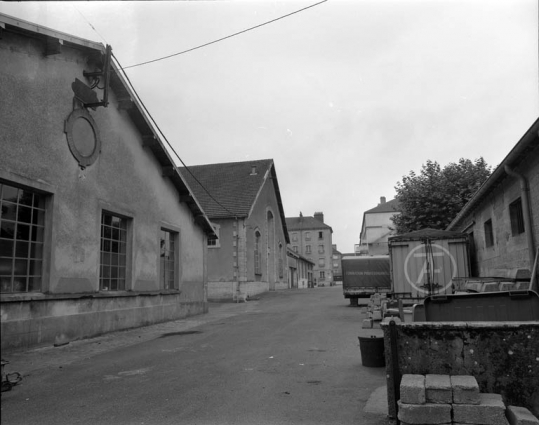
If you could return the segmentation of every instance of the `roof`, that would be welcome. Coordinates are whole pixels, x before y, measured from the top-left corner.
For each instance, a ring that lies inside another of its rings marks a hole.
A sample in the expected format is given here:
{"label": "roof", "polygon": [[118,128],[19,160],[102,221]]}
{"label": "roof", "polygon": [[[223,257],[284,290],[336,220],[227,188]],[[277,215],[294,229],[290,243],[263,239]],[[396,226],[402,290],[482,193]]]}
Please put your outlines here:
{"label": "roof", "polygon": [[380,213],[395,212],[399,212],[399,204],[397,200],[398,199],[394,199],[383,203],[382,203],[375,207],[369,210],[365,211],[365,214],[372,213]]}
{"label": "roof", "polygon": [[310,263],[314,265],[315,265],[315,262],[308,258],[307,258],[296,252],[292,249],[289,247],[287,247],[287,255],[297,259],[301,259],[302,261]]}
{"label": "roof", "polygon": [[273,180],[280,215],[287,243],[289,239],[274,162],[272,159],[200,165],[178,168],[194,192],[210,219],[241,218],[249,217],[264,183],[269,179]]}
{"label": "roof", "polygon": [[430,228],[427,228],[403,234],[390,237],[389,242],[402,241],[420,240],[429,239],[450,239],[467,238],[466,234],[458,232],[435,229]]}
{"label": "roof", "polygon": [[506,168],[514,169],[527,158],[533,152],[534,155],[538,155],[539,141],[539,119],[537,119],[519,141],[478,190],[447,227],[448,231],[456,228],[468,214],[482,202],[489,193],[492,190],[501,184],[509,175]]}
{"label": "roof", "polygon": [[315,218],[312,216],[302,216],[298,217],[287,217],[286,221],[289,231],[308,230],[323,230],[328,229],[333,232],[332,228],[328,225]]}
{"label": "roof", "polygon": [[[206,233],[215,236],[215,232],[206,214],[178,171],[162,140],[149,115],[139,100],[128,79],[124,75],[119,64],[111,61],[110,88],[121,102],[142,137],[143,144],[155,157],[162,168],[163,175],[170,179],[180,194],[180,201],[186,204],[194,216],[196,224],[203,228]],[[51,44],[57,44],[84,51],[87,55],[96,57],[100,60],[107,50],[103,44],[91,41],[58,31],[17,18],[6,15],[0,13],[0,25],[4,30],[43,40]]]}

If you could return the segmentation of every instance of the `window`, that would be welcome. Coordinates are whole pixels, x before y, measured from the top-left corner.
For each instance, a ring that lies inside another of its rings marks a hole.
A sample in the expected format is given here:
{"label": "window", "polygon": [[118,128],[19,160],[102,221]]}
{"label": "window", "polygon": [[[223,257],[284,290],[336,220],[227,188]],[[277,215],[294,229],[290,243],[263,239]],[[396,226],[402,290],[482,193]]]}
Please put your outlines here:
{"label": "window", "polygon": [[523,215],[521,198],[520,198],[511,203],[509,206],[510,219],[512,236],[515,236],[525,232],[525,229]]}
{"label": "window", "polygon": [[292,241],[296,242],[298,239],[297,233],[293,232],[295,233],[292,233]]}
{"label": "window", "polygon": [[310,232],[306,232],[305,235],[305,240],[310,241],[311,239],[311,234]]}
{"label": "window", "polygon": [[255,270],[255,274],[257,275],[261,275],[262,273],[261,256],[260,245],[260,241],[261,235],[259,231],[255,231],[255,249],[254,254]]}
{"label": "window", "polygon": [[175,289],[176,273],[175,274],[176,267],[176,246],[177,234],[164,229],[162,229],[160,233],[160,288],[169,289]]}
{"label": "window", "polygon": [[318,237],[319,239],[323,239],[323,232],[321,231],[318,232]]}
{"label": "window", "polygon": [[338,268],[339,266],[338,262],[334,262],[333,264],[333,268]]}
{"label": "window", "polygon": [[306,253],[309,254],[311,253],[311,245],[306,245]]}
{"label": "window", "polygon": [[298,246],[293,246],[294,253],[295,251],[297,254],[298,250]]}
{"label": "window", "polygon": [[282,250],[283,252],[282,245],[283,244],[279,244],[279,257],[278,261],[279,277],[282,278],[283,278],[284,274],[284,268],[283,255]]}
{"label": "window", "polygon": [[318,272],[320,273],[320,278],[321,282],[323,280],[325,280],[325,272],[323,271]]}
{"label": "window", "polygon": [[325,267],[325,258],[319,258],[318,265],[320,267]]}
{"label": "window", "polygon": [[127,223],[128,219],[103,211],[102,213],[101,232],[101,243],[100,284],[100,290],[109,291],[126,290],[126,284],[127,235]]}
{"label": "window", "polygon": [[212,223],[212,225],[216,234],[217,238],[208,238],[207,243],[208,247],[212,248],[216,248],[220,247],[220,225],[217,225]]}
{"label": "window", "polygon": [[338,259],[338,255],[333,255],[333,259],[336,260]]}
{"label": "window", "polygon": [[324,245],[319,245],[318,248],[318,252],[319,254],[323,254],[324,252]]}
{"label": "window", "polygon": [[485,242],[486,246],[486,247],[490,247],[494,245],[493,228],[491,218],[484,223]]}
{"label": "window", "polygon": [[36,292],[41,291],[44,235],[45,203],[45,196],[28,189],[24,189],[0,182],[1,211],[0,218],[0,292],[5,293]]}

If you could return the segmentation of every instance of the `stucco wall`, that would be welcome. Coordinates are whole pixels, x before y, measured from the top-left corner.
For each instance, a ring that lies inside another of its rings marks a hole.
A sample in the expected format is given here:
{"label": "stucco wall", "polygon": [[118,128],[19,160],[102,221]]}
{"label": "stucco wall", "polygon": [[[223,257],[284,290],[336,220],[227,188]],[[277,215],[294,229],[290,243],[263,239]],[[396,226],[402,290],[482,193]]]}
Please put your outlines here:
{"label": "stucco wall", "polygon": [[[398,368],[401,374],[429,374],[472,375],[477,379],[481,392],[497,393],[502,395],[506,404],[526,407],[536,415],[539,415],[539,322],[509,322],[505,323],[485,322],[457,322],[449,323],[433,322],[431,323],[403,323],[395,325]],[[391,367],[392,357],[389,325],[383,325],[386,365],[388,380],[388,397],[390,418],[395,416],[393,387],[397,384]]]}
{"label": "stucco wall", "polygon": [[[180,201],[178,192],[170,180],[163,176],[162,168],[149,149],[143,147],[141,136],[125,111],[119,109],[115,93],[109,92],[110,105],[89,111],[99,130],[102,142],[101,151],[95,163],[82,170],[70,151],[64,131],[64,123],[74,108],[72,83],[77,78],[84,81],[83,70],[89,70],[87,53],[64,45],[60,54],[44,56],[44,41],[4,32],[0,51],[0,84],[3,98],[0,107],[3,125],[0,135],[2,150],[0,157],[0,176],[8,184],[27,186],[44,192],[47,198],[45,247],[42,292],[48,295],[47,306],[56,304],[51,297],[64,294],[90,294],[99,292],[100,236],[101,214],[103,210],[127,217],[129,222],[126,290],[138,292],[159,291],[159,232],[162,227],[178,233],[179,262],[177,292],[173,298],[176,303],[205,303],[205,236],[201,228],[194,225],[193,216],[186,205]],[[107,311],[116,310],[114,317],[107,313],[95,314],[102,322],[91,329],[118,329],[137,325],[137,319],[123,320],[139,308],[136,296],[117,300],[126,310],[125,316],[109,304]],[[29,320],[22,312],[26,309],[12,303],[2,303],[2,349],[10,335],[8,331],[26,332],[27,327],[22,321]],[[74,310],[87,304],[103,305],[92,297],[83,301],[72,301],[68,312],[57,316],[71,316],[72,328],[89,321],[77,318]],[[140,313],[139,325],[149,322],[144,317],[177,318],[189,310],[178,306],[173,314]],[[36,321],[46,320],[39,313],[43,309],[32,310]],[[90,329],[81,329],[73,337],[87,336]],[[153,306],[166,311],[168,300]],[[65,302],[59,302],[55,309],[64,311]],[[46,326],[54,328],[55,315]],[[9,301],[12,296],[3,294],[2,301]],[[10,322],[20,321],[20,327]],[[23,306],[25,301],[16,296]],[[35,343],[46,341],[38,338]]]}

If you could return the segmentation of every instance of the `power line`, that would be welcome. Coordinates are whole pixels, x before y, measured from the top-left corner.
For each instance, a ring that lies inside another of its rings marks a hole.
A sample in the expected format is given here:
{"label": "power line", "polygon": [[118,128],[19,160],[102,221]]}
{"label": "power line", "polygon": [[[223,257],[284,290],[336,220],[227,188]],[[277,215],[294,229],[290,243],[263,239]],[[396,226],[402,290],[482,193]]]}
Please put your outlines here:
{"label": "power line", "polygon": [[175,155],[179,160],[183,166],[193,178],[201,187],[208,195],[211,199],[217,203],[222,208],[236,218],[236,214],[227,208],[218,201],[190,170],[176,151],[158,125],[153,117],[150,113],[134,87],[126,72],[125,72],[116,56],[112,54],[120,69],[127,80],[130,86],[144,110],[169,147]]}
{"label": "power line", "polygon": [[290,16],[306,10],[310,8],[314,7],[326,2],[328,0],[322,0],[322,1],[290,13],[274,19],[252,27],[246,29],[218,39],[195,47],[163,57],[132,65],[126,67],[121,69],[132,68],[152,63],[166,59],[186,53],[202,48],[233,37],[238,35],[272,23]]}

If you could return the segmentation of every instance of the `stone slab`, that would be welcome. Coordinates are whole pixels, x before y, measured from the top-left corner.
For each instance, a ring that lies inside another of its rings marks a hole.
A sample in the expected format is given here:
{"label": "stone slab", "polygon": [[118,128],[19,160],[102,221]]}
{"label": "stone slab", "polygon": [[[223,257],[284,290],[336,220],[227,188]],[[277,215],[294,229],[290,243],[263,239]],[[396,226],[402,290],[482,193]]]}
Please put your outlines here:
{"label": "stone slab", "polygon": [[403,403],[399,401],[398,404],[398,419],[403,422],[411,424],[430,425],[435,425],[451,423],[451,413],[452,407],[450,404],[428,403],[420,405]]}
{"label": "stone slab", "polygon": [[451,382],[449,375],[427,374],[425,378],[425,383],[426,403],[432,403],[451,404],[453,401]]}
{"label": "stone slab", "polygon": [[505,415],[505,407],[501,394],[482,393],[480,396],[480,404],[476,405],[468,404],[453,404],[453,419],[454,423],[472,424],[501,425],[508,425],[508,422]]}
{"label": "stone slab", "polygon": [[477,381],[474,376],[468,375],[455,375],[450,377],[452,389],[453,397],[453,404],[480,404],[479,387]]}
{"label": "stone slab", "polygon": [[511,425],[539,425],[539,419],[532,414],[529,410],[523,407],[513,406],[507,406],[506,412],[506,416],[508,420]]}
{"label": "stone slab", "polygon": [[425,387],[425,376],[417,374],[404,374],[402,377],[400,387],[400,402],[408,404],[426,404]]}

